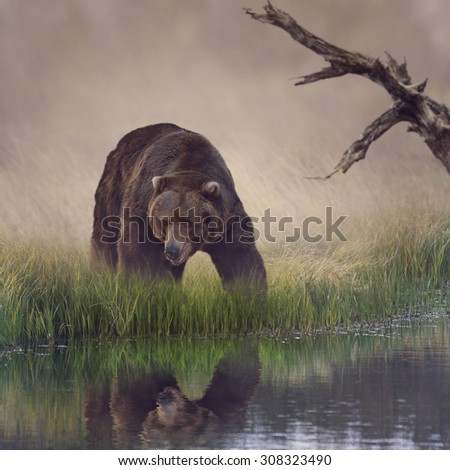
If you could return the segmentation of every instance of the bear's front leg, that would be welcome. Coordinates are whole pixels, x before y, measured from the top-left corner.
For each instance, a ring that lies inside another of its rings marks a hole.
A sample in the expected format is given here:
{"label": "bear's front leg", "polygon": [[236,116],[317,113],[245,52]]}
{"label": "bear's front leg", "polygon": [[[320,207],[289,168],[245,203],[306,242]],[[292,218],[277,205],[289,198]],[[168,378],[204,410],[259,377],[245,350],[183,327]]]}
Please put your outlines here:
{"label": "bear's front leg", "polygon": [[171,281],[181,279],[182,272],[173,272],[171,264],[167,260],[164,255],[164,243],[155,239],[149,230],[145,217],[129,217],[128,213],[125,211],[122,223],[122,227],[121,238],[118,243],[118,272],[128,274],[133,273],[152,280]]}
{"label": "bear's front leg", "polygon": [[267,283],[266,272],[263,260],[255,245],[254,233],[252,224],[248,215],[243,212],[227,221],[227,228],[223,237],[218,242],[209,244],[204,247],[204,251],[209,254],[221,278],[223,285],[226,290],[231,290],[235,288],[249,288],[261,291],[265,294],[267,293]]}
{"label": "bear's front leg", "polygon": [[125,274],[137,274],[148,279],[153,280],[172,281],[174,277],[171,272],[170,265],[164,258],[163,246],[157,245],[151,242],[141,243],[137,244],[124,242],[119,242],[118,249],[118,272]]}

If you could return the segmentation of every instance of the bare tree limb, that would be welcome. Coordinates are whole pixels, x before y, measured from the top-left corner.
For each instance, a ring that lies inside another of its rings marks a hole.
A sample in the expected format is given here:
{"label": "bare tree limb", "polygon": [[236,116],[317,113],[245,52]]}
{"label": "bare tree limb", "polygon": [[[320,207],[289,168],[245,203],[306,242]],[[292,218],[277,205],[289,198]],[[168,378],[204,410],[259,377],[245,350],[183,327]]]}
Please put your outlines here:
{"label": "bare tree limb", "polygon": [[325,79],[337,77],[344,75],[348,73],[346,70],[342,70],[337,67],[325,67],[321,71],[299,77],[296,78],[300,81],[295,82],[295,86],[313,83],[314,82]]}
{"label": "bare tree limb", "polygon": [[398,122],[406,122],[410,124],[408,130],[419,134],[435,156],[440,160],[450,175],[450,111],[445,105],[435,102],[424,94],[427,80],[414,84],[408,72],[406,62],[400,64],[389,54],[385,52],[387,59],[385,64],[378,58],[373,58],[360,53],[351,52],[333,45],[310,32],[297,23],[290,15],[276,8],[268,1],[264,8],[264,14],[258,14],[249,9],[245,9],[246,13],[259,22],[271,24],[284,30],[296,41],[325,59],[330,65],[317,72],[299,77],[294,85],[303,85],[348,74],[362,75],[385,89],[395,104],[366,128],[361,137],[349,147],[334,170],[322,180],[329,178],[339,171],[345,172],[356,162],[364,158],[370,145]]}
{"label": "bare tree limb", "polygon": [[307,179],[328,179],[339,171],[346,173],[349,168],[356,162],[365,158],[368,149],[370,145],[393,126],[403,120],[401,106],[399,103],[394,103],[394,105],[390,108],[367,127],[359,139],[352,144],[346,151],[340,161],[331,173],[324,177],[313,177]]}

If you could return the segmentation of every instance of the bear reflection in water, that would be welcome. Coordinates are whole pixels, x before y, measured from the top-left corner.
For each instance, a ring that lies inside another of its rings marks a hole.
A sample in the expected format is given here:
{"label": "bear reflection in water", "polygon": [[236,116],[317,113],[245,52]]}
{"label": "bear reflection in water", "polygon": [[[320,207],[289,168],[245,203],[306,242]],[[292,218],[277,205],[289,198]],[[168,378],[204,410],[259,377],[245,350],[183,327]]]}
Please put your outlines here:
{"label": "bear reflection in water", "polygon": [[174,437],[174,433],[179,433],[185,438],[182,440],[190,439],[194,436],[209,436],[216,431],[217,427],[221,423],[217,415],[207,408],[201,407],[197,402],[191,401],[185,397],[179,389],[174,387],[167,387],[159,395],[156,409],[150,413],[143,424],[143,429],[142,436],[143,440],[149,443],[168,440]]}
{"label": "bear reflection in water", "polygon": [[164,370],[155,371],[145,377],[133,380],[128,378],[116,378],[109,383],[88,392],[85,409],[88,435],[88,447],[93,448],[121,448],[125,449],[146,448],[184,448],[217,446],[217,440],[222,432],[239,430],[244,424],[246,410],[254,394],[259,381],[259,361],[256,349],[251,348],[227,354],[219,361],[211,381],[200,400],[189,400],[179,388],[176,378],[170,371]]}

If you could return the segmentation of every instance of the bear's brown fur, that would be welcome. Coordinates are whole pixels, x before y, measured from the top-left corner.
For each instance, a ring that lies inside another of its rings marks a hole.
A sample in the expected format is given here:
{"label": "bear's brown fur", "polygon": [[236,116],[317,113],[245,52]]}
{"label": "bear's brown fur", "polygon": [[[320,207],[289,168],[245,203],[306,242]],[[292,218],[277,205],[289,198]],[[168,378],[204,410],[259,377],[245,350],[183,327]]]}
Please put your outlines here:
{"label": "bear's brown fur", "polygon": [[237,281],[266,290],[266,275],[263,261],[255,246],[253,226],[236,192],[232,176],[219,152],[201,135],[181,128],[172,124],[158,124],[135,130],[124,136],[109,155],[95,195],[94,223],[91,242],[94,257],[123,272],[140,272],[152,279],[181,279],[187,260],[196,252],[201,250],[209,254],[226,288],[234,286]]}

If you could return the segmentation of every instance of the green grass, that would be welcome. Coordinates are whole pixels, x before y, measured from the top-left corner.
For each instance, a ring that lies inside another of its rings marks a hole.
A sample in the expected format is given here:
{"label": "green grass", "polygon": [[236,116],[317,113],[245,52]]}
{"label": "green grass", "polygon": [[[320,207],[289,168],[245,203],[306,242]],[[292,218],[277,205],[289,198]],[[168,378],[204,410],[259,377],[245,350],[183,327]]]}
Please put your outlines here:
{"label": "green grass", "polygon": [[297,330],[307,331],[357,323],[387,322],[398,313],[430,310],[434,305],[437,289],[441,289],[441,307],[448,308],[450,301],[445,285],[450,278],[450,214],[424,213],[413,216],[399,215],[369,221],[363,220],[354,221],[348,229],[348,242],[316,244],[274,245],[267,244],[262,247],[269,278],[269,289],[266,307],[245,292],[230,295],[224,292],[210,264],[203,259],[193,259],[181,286],[152,285],[144,279],[135,278],[127,279],[109,272],[91,269],[87,250],[42,242],[0,238],[0,345],[7,346],[39,341],[51,344],[76,338],[185,337],[197,337],[251,333],[284,334]]}

